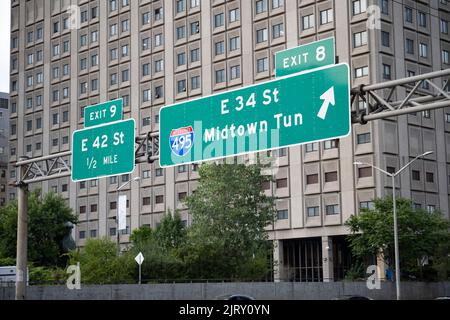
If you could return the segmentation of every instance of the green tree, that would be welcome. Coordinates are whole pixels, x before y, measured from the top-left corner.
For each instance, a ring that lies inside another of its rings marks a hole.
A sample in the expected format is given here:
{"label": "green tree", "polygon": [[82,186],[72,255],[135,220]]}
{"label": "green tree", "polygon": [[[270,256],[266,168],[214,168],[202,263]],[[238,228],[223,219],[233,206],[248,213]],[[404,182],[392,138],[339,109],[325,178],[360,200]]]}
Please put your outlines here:
{"label": "green tree", "polygon": [[263,191],[263,183],[272,179],[261,174],[261,166],[255,165],[217,164],[208,164],[201,166],[199,172],[200,176],[199,185],[195,193],[186,199],[186,203],[193,217],[193,223],[188,232],[188,240],[182,251],[182,257],[186,264],[187,273],[191,278],[216,279],[235,279],[249,277],[257,279],[265,276],[268,271],[267,259],[271,251],[271,244],[268,240],[268,234],[265,229],[275,218],[274,199],[265,195]]}
{"label": "green tree", "polygon": [[134,256],[141,252],[145,257],[142,267],[142,277],[144,281],[167,279],[185,279],[184,265],[180,258],[178,253],[180,246],[185,245],[186,235],[186,230],[177,211],[174,215],[169,211],[162,219],[159,226],[154,231],[147,227],[142,227],[132,232],[131,240],[133,245],[131,251]]}
{"label": "green tree", "polygon": [[82,282],[86,284],[110,284],[135,283],[133,276],[135,261],[133,256],[127,252],[120,254],[118,252],[117,244],[106,238],[101,239],[91,239],[87,240],[85,247],[78,250],[71,251],[69,255],[71,264],[76,265],[79,261],[81,273]]}
{"label": "green tree", "polygon": [[[436,248],[442,248],[444,244],[448,244],[450,239],[448,229],[450,225],[448,220],[442,217],[441,212],[436,212],[430,213],[422,209],[414,209],[410,200],[401,198],[397,198],[398,229],[400,258],[402,272],[409,273],[419,276],[421,271],[418,262],[424,257],[428,257],[437,261],[444,252],[438,253]],[[358,215],[354,215],[349,218],[346,223],[352,233],[349,237],[350,244],[353,254],[361,260],[365,257],[370,256],[375,256],[382,250],[385,258],[390,266],[393,267],[394,261],[393,203],[391,198],[385,198],[383,199],[376,199],[374,209],[365,209]]]}
{"label": "green tree", "polygon": [[[66,250],[63,245],[63,240],[71,230],[65,225],[69,222],[73,224],[77,223],[77,217],[73,214],[72,210],[61,196],[51,193],[41,196],[40,190],[36,190],[28,195],[28,259],[36,265],[43,266],[65,266],[66,262],[66,258],[64,254]],[[0,208],[0,257],[7,258],[13,258],[16,256],[17,222],[17,202],[11,202],[4,207]]]}

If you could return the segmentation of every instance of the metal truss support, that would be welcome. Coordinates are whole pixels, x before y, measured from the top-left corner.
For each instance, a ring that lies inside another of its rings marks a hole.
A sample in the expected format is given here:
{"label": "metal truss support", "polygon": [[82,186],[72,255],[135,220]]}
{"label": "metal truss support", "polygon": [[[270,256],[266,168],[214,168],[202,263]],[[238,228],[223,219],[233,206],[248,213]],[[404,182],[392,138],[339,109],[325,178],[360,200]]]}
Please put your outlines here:
{"label": "metal truss support", "polygon": [[[446,69],[425,74],[371,85],[365,85],[352,89],[351,94],[351,101],[354,108],[352,112],[352,123],[358,123],[365,124],[369,121],[393,117],[406,114],[447,107],[450,107],[450,82],[450,69]],[[364,108],[359,108],[362,100]],[[405,96],[405,98],[397,98],[401,96]],[[440,85],[436,83],[440,81]]]}

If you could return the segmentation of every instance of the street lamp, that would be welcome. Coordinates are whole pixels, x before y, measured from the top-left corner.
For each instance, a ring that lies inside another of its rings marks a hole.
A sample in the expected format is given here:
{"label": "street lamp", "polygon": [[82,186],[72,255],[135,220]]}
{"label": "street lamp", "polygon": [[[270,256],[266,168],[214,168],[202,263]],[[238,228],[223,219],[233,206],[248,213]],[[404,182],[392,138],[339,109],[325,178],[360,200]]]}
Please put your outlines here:
{"label": "street lamp", "polygon": [[117,193],[116,212],[116,233],[117,241],[118,253],[120,253],[120,243],[119,224],[119,207],[118,209],[119,195],[120,191],[133,181],[138,181],[142,178],[140,177],[136,177],[132,179],[127,181],[117,188]]}
{"label": "street lamp", "polygon": [[360,162],[354,162],[355,166],[364,165],[369,166],[383,173],[384,173],[392,178],[392,190],[393,204],[394,226],[394,240],[395,260],[395,264],[396,290],[397,300],[401,300],[400,287],[400,273],[399,256],[398,237],[397,214],[395,189],[395,177],[397,176],[412,163],[417,160],[433,153],[433,151],[428,151],[416,157],[401,168],[396,173],[390,173],[386,171],[371,164]]}

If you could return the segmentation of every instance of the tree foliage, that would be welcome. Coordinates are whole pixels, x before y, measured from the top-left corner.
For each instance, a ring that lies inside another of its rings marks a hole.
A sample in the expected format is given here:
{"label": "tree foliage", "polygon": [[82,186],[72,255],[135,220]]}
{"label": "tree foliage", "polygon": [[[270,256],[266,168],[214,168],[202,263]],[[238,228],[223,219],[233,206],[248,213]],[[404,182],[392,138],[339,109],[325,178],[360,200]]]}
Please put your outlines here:
{"label": "tree foliage", "polygon": [[[422,209],[414,209],[410,200],[406,199],[398,198],[396,202],[397,206],[398,224],[399,247],[401,267],[402,271],[418,274],[418,262],[424,257],[428,257],[437,261],[443,257],[447,257],[449,244],[450,239],[448,229],[450,225],[448,220],[442,217],[441,212],[437,212],[430,213]],[[376,255],[382,250],[388,264],[392,267],[394,263],[394,239],[393,216],[393,205],[392,198],[385,198],[383,199],[376,199],[374,209],[364,209],[361,214],[351,216],[346,223],[349,227],[352,234],[349,236],[350,244],[353,254],[362,259],[370,255]],[[444,252],[439,253],[435,250],[439,248]],[[445,260],[440,263],[445,264]]]}
{"label": "tree foliage", "polygon": [[135,262],[132,255],[129,253],[119,254],[117,244],[106,238],[101,239],[88,239],[84,248],[80,250],[75,250],[70,252],[70,261],[72,265],[76,265],[79,261],[80,265],[82,283],[89,284],[107,284],[130,283],[134,283],[133,274],[133,269]]}
{"label": "tree foliage", "polygon": [[[28,260],[39,266],[54,266],[56,265],[65,266],[66,261],[64,254],[66,251],[62,243],[64,238],[70,231],[66,224],[69,222],[73,224],[77,223],[77,218],[72,212],[72,210],[62,198],[58,194],[51,193],[41,196],[40,190],[36,190],[28,195]],[[7,258],[14,258],[16,254],[17,230],[17,202],[10,202],[4,207],[0,208],[0,257]]]}
{"label": "tree foliage", "polygon": [[193,217],[193,223],[188,232],[188,238],[187,245],[183,248],[182,257],[186,263],[188,276],[195,278],[204,278],[227,279],[247,277],[263,277],[268,271],[267,258],[271,251],[271,244],[267,241],[268,234],[265,228],[274,221],[274,199],[263,193],[263,183],[272,179],[261,174],[261,167],[256,165],[216,164],[207,164],[200,168],[199,186],[194,194],[186,199],[186,203]]}

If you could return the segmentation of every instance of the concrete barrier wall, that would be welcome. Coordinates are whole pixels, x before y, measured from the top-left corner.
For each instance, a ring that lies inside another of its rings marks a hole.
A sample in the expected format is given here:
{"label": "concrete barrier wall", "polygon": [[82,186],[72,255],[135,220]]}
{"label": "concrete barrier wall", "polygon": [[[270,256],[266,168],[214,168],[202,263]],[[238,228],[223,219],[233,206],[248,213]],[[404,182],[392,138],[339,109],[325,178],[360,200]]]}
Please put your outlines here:
{"label": "concrete barrier wall", "polygon": [[[390,299],[395,299],[395,283],[387,282],[381,282],[381,289],[369,290],[364,282],[342,282],[320,283],[284,282],[272,283],[200,283],[168,284],[120,285],[82,285],[81,290],[69,290],[64,286],[33,286],[27,288],[27,297],[31,300],[145,300],[212,300],[222,295],[239,293],[249,295],[259,300],[327,300],[346,295],[363,295],[377,300]],[[433,299],[439,296],[450,296],[450,282],[429,283],[417,282],[403,282],[402,287],[403,298],[414,300]],[[0,287],[0,300],[14,300],[14,287]]]}

